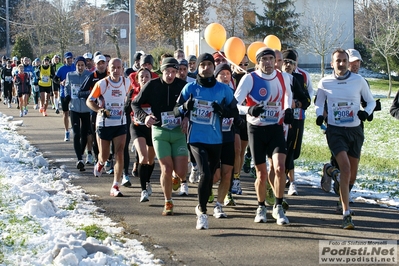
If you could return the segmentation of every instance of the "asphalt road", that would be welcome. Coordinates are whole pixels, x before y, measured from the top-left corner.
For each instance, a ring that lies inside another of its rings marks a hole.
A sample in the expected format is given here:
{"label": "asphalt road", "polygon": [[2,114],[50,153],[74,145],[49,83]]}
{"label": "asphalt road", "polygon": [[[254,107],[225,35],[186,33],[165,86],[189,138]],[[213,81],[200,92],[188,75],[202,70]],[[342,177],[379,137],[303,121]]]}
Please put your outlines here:
{"label": "asphalt road", "polygon": [[97,206],[106,210],[105,214],[125,228],[125,235],[141,240],[146,248],[167,265],[319,265],[319,240],[358,240],[362,239],[385,240],[397,240],[399,236],[399,211],[356,201],[351,208],[356,212],[354,219],[356,230],[341,230],[342,216],[335,214],[336,196],[308,186],[298,186],[299,196],[286,196],[291,208],[286,212],[291,224],[278,227],[271,216],[271,207],[268,208],[268,222],[259,224],[253,222],[257,205],[254,189],[254,180],[242,172],[243,195],[236,196],[237,207],[224,207],[228,219],[215,219],[212,215],[213,205],[209,206],[209,230],[195,230],[196,218],[194,210],[197,203],[197,184],[189,184],[189,196],[181,197],[174,193],[174,216],[165,217],[161,215],[164,201],[159,182],[159,166],[155,168],[152,178],[154,192],[149,202],[139,203],[140,193],[138,178],[132,179],[133,188],[120,188],[126,197],[116,198],[108,196],[112,181],[112,176],[105,174],[100,178],[94,178],[92,172],[93,166],[86,166],[86,172],[79,172],[76,168],[76,160],[72,142],[64,142],[62,115],[58,115],[52,110],[48,110],[48,117],[44,117],[31,106],[27,116],[21,118],[14,104],[11,110],[0,102],[0,112],[14,116],[14,120],[23,120],[24,124],[18,131],[21,135],[25,135],[32,145],[38,148],[50,162],[51,168],[66,165],[68,170],[77,176],[71,182],[83,188],[92,198]]}

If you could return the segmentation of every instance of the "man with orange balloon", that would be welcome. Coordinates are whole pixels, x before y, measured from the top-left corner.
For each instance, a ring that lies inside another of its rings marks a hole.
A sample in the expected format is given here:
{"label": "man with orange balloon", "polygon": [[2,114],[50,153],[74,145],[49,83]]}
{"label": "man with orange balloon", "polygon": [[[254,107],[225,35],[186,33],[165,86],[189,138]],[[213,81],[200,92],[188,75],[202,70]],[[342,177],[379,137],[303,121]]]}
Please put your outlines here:
{"label": "man with orange balloon", "polygon": [[[254,222],[267,222],[266,214],[267,210],[265,203],[266,195],[266,184],[268,181],[268,175],[266,161],[266,156],[272,158],[276,178],[274,184],[276,200],[273,210],[272,215],[278,225],[288,224],[289,220],[286,216],[282,207],[286,177],[285,173],[286,145],[283,127],[283,123],[287,124],[291,124],[293,120],[293,110],[291,109],[292,95],[290,84],[290,79],[288,74],[279,72],[274,69],[275,59],[275,53],[273,49],[264,47],[256,51],[256,61],[259,68],[255,71],[245,75],[242,79],[235,93],[238,108],[247,114],[247,121],[249,144],[255,164],[257,178],[255,182],[255,188],[258,202],[258,206]],[[241,105],[246,99],[246,106]]]}

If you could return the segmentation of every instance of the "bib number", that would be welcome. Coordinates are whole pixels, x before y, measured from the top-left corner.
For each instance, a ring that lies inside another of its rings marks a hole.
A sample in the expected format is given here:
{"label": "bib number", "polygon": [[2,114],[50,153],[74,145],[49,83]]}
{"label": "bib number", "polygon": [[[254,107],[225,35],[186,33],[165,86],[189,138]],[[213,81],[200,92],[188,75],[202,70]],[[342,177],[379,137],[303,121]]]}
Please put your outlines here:
{"label": "bib number", "polygon": [[354,106],[353,102],[340,102],[336,103],[333,103],[332,107],[334,116],[334,120],[335,124],[350,123],[354,121],[354,115],[353,106]]}
{"label": "bib number", "polygon": [[181,121],[182,123],[181,117],[175,117],[174,112],[170,111],[172,112],[162,112],[161,115],[162,123],[161,127],[172,130],[173,129],[179,126],[181,126]]}
{"label": "bib number", "polygon": [[213,108],[211,105],[211,102],[200,100],[195,99],[194,106],[194,107],[190,114],[190,121],[200,124],[211,125],[213,122],[214,117]]}
{"label": "bib number", "polygon": [[281,103],[279,102],[268,102],[266,106],[264,107],[264,111],[260,116],[260,120],[261,122],[274,123],[278,123],[279,117],[280,117],[281,107]]}

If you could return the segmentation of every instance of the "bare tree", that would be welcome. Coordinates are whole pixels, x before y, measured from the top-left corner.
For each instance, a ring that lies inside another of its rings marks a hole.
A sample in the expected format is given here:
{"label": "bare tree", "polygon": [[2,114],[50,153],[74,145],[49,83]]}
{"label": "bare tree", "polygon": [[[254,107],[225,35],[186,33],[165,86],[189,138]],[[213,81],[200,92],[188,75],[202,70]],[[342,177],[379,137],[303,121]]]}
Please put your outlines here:
{"label": "bare tree", "polygon": [[255,10],[254,4],[249,0],[217,0],[210,5],[215,9],[218,23],[221,23],[225,28],[228,36],[244,37],[244,33],[246,32],[246,27],[245,18],[246,12]]}
{"label": "bare tree", "polygon": [[369,44],[369,48],[373,51],[379,53],[385,60],[389,82],[388,99],[391,95],[392,89],[392,78],[391,73],[390,58],[394,56],[398,57],[399,51],[399,21],[398,14],[399,10],[397,2],[392,0],[377,0],[369,3],[367,6],[363,6],[364,11],[368,18],[363,21],[367,28],[363,33],[363,37]]}
{"label": "bare tree", "polygon": [[106,36],[110,38],[115,47],[117,55],[118,58],[122,58],[119,45],[118,38],[119,40],[119,35],[120,31],[115,27],[112,27],[111,30],[106,30],[105,32]]}
{"label": "bare tree", "polygon": [[334,48],[341,47],[348,39],[350,35],[349,32],[350,27],[346,27],[345,22],[341,22],[340,8],[338,0],[333,3],[329,2],[330,8],[326,9],[319,6],[306,6],[305,9],[306,17],[303,17],[302,24],[299,29],[300,34],[299,45],[307,52],[321,57],[321,75],[324,76],[325,70],[325,61],[326,55],[330,53]]}

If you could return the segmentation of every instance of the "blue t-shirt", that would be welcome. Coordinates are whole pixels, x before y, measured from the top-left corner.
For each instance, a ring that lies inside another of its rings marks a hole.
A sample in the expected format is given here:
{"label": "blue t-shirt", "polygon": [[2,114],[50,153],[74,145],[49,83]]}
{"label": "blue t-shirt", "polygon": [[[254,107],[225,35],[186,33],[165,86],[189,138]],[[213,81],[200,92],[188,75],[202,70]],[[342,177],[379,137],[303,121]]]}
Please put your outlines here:
{"label": "blue t-shirt", "polygon": [[211,106],[212,102],[222,103],[224,101],[224,105],[229,105],[234,99],[233,93],[230,87],[225,84],[218,82],[211,88],[204,87],[198,84],[196,80],[186,84],[181,93],[181,97],[186,101],[190,96],[191,93],[195,101],[194,108],[190,113],[190,122],[187,139],[188,143],[221,144],[223,141],[221,123],[221,119],[218,114],[214,113]]}
{"label": "blue t-shirt", "polygon": [[[61,81],[65,80],[68,72],[71,72],[76,70],[75,64],[69,65],[71,66],[64,64],[66,65],[61,66],[57,71],[55,75],[58,77],[59,77],[60,81]],[[61,85],[60,88],[60,95],[63,99],[65,96],[65,90],[64,86]]]}

